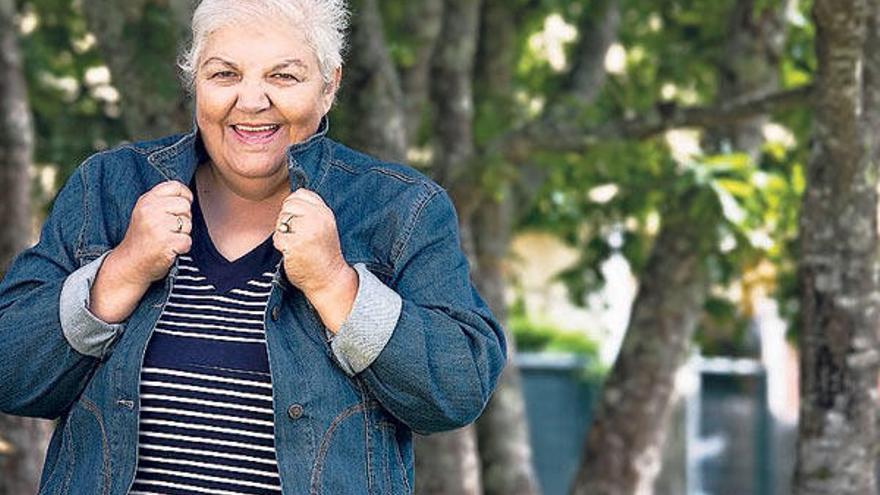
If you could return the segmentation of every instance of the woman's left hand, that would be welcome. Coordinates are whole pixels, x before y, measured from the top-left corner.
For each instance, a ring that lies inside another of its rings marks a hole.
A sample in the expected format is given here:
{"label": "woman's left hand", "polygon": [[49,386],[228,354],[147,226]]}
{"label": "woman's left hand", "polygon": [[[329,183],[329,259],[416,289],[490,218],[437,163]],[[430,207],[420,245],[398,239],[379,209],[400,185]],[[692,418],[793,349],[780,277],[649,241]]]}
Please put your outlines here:
{"label": "woman's left hand", "polygon": [[353,270],[346,262],[342,254],[334,213],[318,194],[304,188],[300,188],[285,199],[276,222],[276,230],[273,236],[274,247],[283,253],[283,263],[288,281],[309,296],[322,292],[336,284],[344,277],[350,277]]}

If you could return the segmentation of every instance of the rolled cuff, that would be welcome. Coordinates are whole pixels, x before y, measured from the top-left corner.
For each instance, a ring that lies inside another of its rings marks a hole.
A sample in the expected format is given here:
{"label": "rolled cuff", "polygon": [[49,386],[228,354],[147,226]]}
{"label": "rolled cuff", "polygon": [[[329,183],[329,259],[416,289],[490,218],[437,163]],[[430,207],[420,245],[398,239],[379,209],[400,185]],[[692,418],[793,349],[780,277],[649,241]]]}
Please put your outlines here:
{"label": "rolled cuff", "polygon": [[117,336],[122,333],[125,325],[107,323],[95,316],[89,309],[91,287],[102,264],[109,252],[73,272],[66,278],[61,291],[59,313],[62,330],[64,335],[70,346],[82,354],[99,358],[103,357]]}
{"label": "rolled cuff", "polygon": [[385,285],[363,265],[359,263],[353,266],[359,277],[359,286],[351,312],[332,340],[331,347],[342,369],[351,376],[359,373],[368,367],[379,355],[390,339],[397,324],[402,308],[402,299],[397,293]]}

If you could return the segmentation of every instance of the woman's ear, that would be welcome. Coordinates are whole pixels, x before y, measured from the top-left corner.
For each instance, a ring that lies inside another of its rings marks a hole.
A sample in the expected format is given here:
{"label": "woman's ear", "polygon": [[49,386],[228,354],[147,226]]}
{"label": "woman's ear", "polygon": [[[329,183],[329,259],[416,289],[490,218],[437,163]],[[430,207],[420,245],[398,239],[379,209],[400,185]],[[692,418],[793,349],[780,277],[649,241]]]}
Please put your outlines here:
{"label": "woman's ear", "polygon": [[334,70],[329,82],[325,83],[324,90],[324,99],[325,113],[329,111],[333,104],[340,85],[342,73],[342,67],[338,67]]}

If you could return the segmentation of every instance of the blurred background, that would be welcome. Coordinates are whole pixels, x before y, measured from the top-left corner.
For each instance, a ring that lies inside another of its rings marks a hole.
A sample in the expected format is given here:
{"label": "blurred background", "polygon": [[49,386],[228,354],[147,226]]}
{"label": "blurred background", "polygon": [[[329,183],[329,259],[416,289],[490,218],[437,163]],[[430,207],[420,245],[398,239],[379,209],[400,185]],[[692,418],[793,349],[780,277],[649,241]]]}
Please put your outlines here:
{"label": "blurred background", "polygon": [[[493,400],[475,427],[417,440],[417,494],[783,494],[795,489],[799,411],[823,418],[842,398],[849,409],[873,406],[847,399],[858,388],[876,392],[876,367],[846,372],[848,344],[825,360],[803,360],[808,335],[825,335],[824,306],[806,304],[797,273],[812,268],[801,243],[828,221],[823,245],[840,260],[854,260],[860,253],[833,250],[850,235],[866,235],[876,252],[876,209],[844,214],[843,206],[806,214],[809,204],[841,205],[852,199],[847,193],[876,195],[876,160],[867,126],[833,125],[837,122],[863,122],[874,115],[869,43],[876,33],[874,1],[836,3],[786,0],[352,0],[352,24],[341,93],[331,116],[331,136],[349,146],[418,168],[445,186],[456,203],[474,280],[511,335],[511,361]],[[0,259],[4,267],[15,253],[31,244],[59,186],[88,155],[122,143],[190,130],[192,101],[180,85],[175,60],[187,36],[193,0],[0,0],[0,217]],[[34,493],[51,422],[0,418],[0,494]],[[852,303],[867,319],[848,318],[844,343],[876,338],[871,302]],[[842,142],[864,144],[848,162],[828,159],[835,132],[848,132]],[[809,364],[822,397],[798,392],[801,361]],[[822,55],[842,47],[851,49],[822,76]],[[872,465],[877,433],[853,422],[863,437]],[[846,280],[815,291],[877,288]],[[802,469],[799,493],[869,493],[809,491],[810,469]],[[815,27],[836,14],[849,30]],[[812,438],[826,433],[818,426],[800,434]],[[849,76],[832,85],[834,69]]]}

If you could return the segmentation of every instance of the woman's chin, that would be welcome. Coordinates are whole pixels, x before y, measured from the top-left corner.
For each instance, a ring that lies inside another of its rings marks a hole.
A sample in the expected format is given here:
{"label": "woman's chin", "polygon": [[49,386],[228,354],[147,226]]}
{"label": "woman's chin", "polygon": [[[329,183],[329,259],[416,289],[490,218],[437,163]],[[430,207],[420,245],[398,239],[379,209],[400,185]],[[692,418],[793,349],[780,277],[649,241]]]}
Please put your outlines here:
{"label": "woman's chin", "polygon": [[273,156],[259,157],[253,156],[231,161],[227,170],[236,176],[243,179],[252,179],[256,180],[272,178],[287,174],[286,162],[283,155],[281,157]]}

